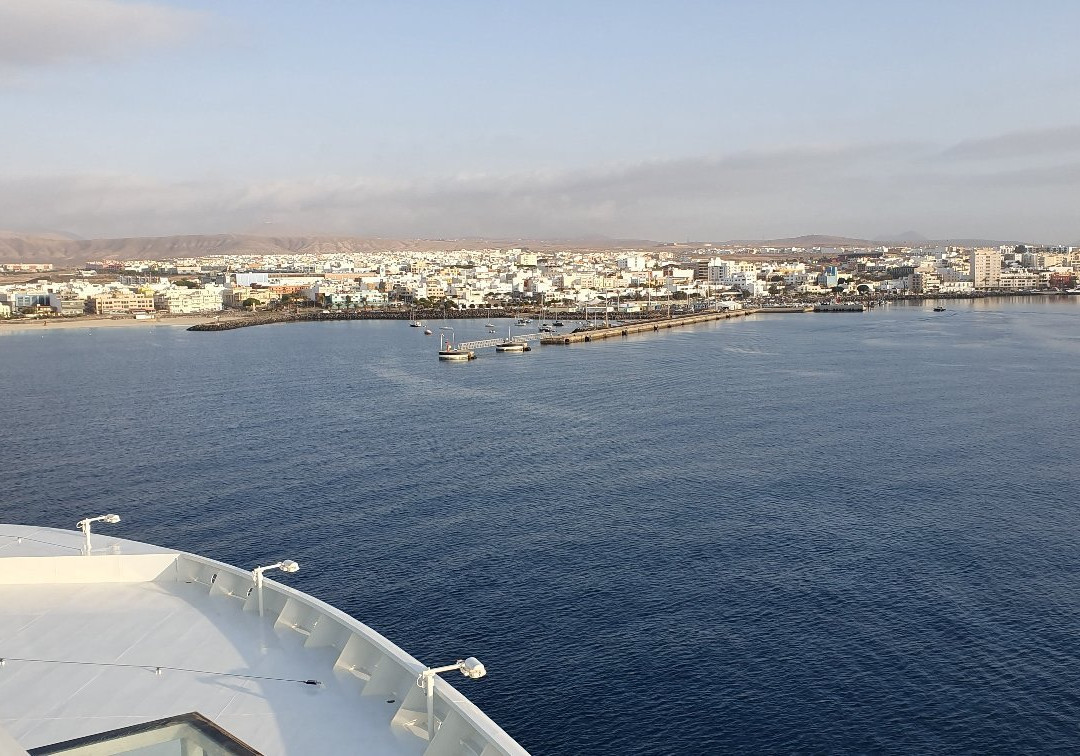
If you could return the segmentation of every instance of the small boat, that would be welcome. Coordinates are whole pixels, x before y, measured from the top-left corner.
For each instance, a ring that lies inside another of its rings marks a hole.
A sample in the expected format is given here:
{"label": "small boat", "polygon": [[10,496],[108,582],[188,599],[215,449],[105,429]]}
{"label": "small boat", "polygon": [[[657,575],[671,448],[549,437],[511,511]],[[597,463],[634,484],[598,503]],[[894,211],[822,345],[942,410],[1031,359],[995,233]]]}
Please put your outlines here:
{"label": "small boat", "polygon": [[429,329],[425,329],[424,332],[425,335],[432,335],[432,331]]}
{"label": "small boat", "polygon": [[418,328],[422,328],[424,326],[423,322],[419,320],[415,320],[415,321],[410,322],[410,327]]}
{"label": "small boat", "polygon": [[489,329],[493,329],[497,326],[491,323],[487,323],[486,322],[485,327]]}
{"label": "small boat", "polygon": [[560,327],[564,326],[564,323],[560,321],[555,321],[552,325],[556,327]]}
{"label": "small boat", "polygon": [[452,341],[441,334],[440,343],[440,348],[438,355],[440,360],[457,361],[466,361],[475,359],[475,354],[473,351],[454,346]]}
{"label": "small boat", "polygon": [[475,359],[475,353],[471,351],[454,348],[439,350],[439,359],[451,361],[465,361]]}
{"label": "small boat", "polygon": [[946,308],[942,306],[935,306],[933,309],[934,312],[942,312],[946,311]]}
{"label": "small boat", "polygon": [[509,327],[508,330],[508,335],[506,340],[495,345],[496,352],[519,353],[526,351],[526,344],[523,342],[518,342],[513,339]]}
{"label": "small boat", "polygon": [[862,303],[856,302],[826,302],[817,304],[813,308],[814,312],[864,312],[866,308]]}

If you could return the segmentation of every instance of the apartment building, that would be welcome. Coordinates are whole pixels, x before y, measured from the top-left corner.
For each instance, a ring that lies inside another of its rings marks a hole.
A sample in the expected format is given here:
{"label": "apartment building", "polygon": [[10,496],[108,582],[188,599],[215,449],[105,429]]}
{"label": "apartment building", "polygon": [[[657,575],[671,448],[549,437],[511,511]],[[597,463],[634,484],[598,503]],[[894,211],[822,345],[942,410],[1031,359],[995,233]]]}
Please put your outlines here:
{"label": "apartment building", "polygon": [[223,309],[222,287],[210,287],[198,289],[194,289],[183,287],[174,287],[155,293],[154,298],[154,304],[157,309],[173,314],[186,314],[219,311]]}
{"label": "apartment building", "polygon": [[122,290],[109,290],[109,291],[89,297],[87,301],[87,311],[97,314],[120,313],[127,313],[139,311],[151,312],[155,310],[154,298],[152,294]]}
{"label": "apartment building", "polygon": [[970,269],[973,286],[975,290],[988,290],[1001,288],[1001,253],[995,249],[975,249],[970,252]]}

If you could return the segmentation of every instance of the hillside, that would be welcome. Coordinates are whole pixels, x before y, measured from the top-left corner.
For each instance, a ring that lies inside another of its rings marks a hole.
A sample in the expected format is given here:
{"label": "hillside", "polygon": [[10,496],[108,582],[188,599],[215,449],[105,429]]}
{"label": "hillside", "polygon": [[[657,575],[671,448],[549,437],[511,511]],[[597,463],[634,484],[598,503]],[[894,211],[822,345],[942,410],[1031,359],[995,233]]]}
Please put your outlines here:
{"label": "hillside", "polygon": [[[535,251],[567,249],[592,250],[643,249],[665,246],[682,248],[703,246],[704,242],[662,245],[650,240],[597,237],[540,240],[465,238],[443,239],[397,239],[309,235],[281,236],[261,236],[249,234],[196,235],[102,239],[73,239],[60,234],[23,234],[0,231],[0,262],[30,262],[51,263],[61,268],[78,267],[91,260],[169,259],[174,258],[246,254],[263,255],[308,253],[319,254],[406,250],[428,251],[450,249],[527,247]],[[808,235],[796,237],[762,240],[734,240],[712,244],[716,248],[740,246],[752,247],[873,247],[891,243],[903,246],[905,242],[862,239],[838,236]],[[924,240],[920,244],[947,244],[963,246],[994,246],[1019,243],[977,239],[952,239],[948,240]]]}
{"label": "hillside", "polygon": [[150,259],[246,254],[265,255],[307,253],[358,253],[375,251],[412,250],[425,251],[447,249],[526,246],[537,251],[557,249],[613,249],[646,247],[654,245],[652,241],[597,238],[549,240],[459,238],[455,239],[396,239],[309,235],[289,236],[264,236],[236,234],[175,236],[80,240],[67,239],[56,234],[34,235],[0,232],[0,262],[33,262],[52,263],[59,267],[79,267],[89,260],[113,259],[117,260]]}
{"label": "hillside", "polygon": [[911,238],[919,235],[908,232],[900,236],[908,238],[886,239],[865,239],[824,235],[807,235],[796,237],[762,240],[733,240],[721,243],[715,246],[755,246],[808,248],[813,247],[869,247],[892,246],[916,246],[937,245],[971,247],[991,247],[1020,244],[1026,242],[968,238],[962,239],[941,239]]}

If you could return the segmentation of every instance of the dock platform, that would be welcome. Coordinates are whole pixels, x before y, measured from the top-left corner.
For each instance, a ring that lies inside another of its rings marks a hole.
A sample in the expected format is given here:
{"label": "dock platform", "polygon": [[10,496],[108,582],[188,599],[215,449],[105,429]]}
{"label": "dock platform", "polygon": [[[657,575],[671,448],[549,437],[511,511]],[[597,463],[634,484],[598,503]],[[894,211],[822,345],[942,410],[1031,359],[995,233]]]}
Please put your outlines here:
{"label": "dock platform", "polygon": [[571,333],[554,334],[543,337],[540,341],[541,345],[566,345],[647,332],[655,332],[663,329],[756,314],[758,309],[744,309],[698,313],[655,320],[649,320]]}

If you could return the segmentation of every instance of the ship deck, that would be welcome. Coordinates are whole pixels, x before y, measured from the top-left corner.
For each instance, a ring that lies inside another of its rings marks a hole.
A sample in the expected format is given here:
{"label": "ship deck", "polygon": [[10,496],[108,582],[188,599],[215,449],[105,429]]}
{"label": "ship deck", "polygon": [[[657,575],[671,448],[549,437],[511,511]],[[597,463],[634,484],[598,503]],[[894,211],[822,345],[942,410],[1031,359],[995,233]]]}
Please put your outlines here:
{"label": "ship deck", "polygon": [[[461,742],[476,741],[476,753],[524,753],[505,733],[473,727],[454,743],[427,740],[425,707],[407,656],[390,660],[349,651],[368,639],[349,635],[348,618],[329,615],[333,608],[266,580],[267,617],[260,617],[244,572],[218,563],[177,561],[178,552],[94,534],[95,554],[83,557],[81,533],[2,524],[0,528],[0,658],[0,726],[25,750],[192,712],[197,712],[262,754],[315,753],[415,754],[460,751]],[[474,707],[439,680],[444,725],[448,706]],[[401,652],[365,626],[353,622],[395,651]],[[375,674],[371,668],[381,663],[394,674]],[[310,608],[299,596],[324,613],[299,612]],[[467,720],[480,712],[465,711]]]}

